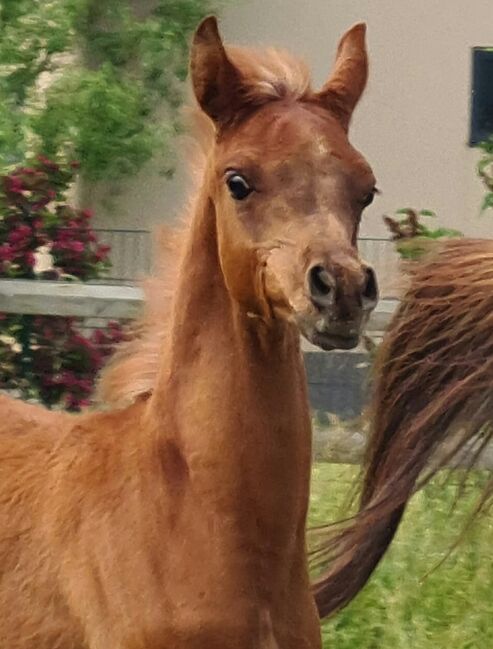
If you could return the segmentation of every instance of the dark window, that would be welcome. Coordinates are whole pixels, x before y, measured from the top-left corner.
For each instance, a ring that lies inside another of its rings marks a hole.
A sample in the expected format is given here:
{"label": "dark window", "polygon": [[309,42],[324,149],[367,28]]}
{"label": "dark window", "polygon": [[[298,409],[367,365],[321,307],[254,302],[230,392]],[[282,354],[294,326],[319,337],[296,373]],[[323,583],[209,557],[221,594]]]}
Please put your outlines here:
{"label": "dark window", "polygon": [[471,122],[470,129],[470,145],[473,146],[493,136],[493,48],[477,47],[472,50],[473,63],[472,82]]}

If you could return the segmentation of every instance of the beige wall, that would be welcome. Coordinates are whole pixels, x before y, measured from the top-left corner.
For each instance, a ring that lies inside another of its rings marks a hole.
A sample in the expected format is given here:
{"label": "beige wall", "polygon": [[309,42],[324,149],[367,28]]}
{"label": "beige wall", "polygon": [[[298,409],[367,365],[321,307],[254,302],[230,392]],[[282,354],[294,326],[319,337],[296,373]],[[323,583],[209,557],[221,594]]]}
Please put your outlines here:
{"label": "beige wall", "polygon": [[[493,1],[486,0],[334,0],[239,0],[222,17],[223,32],[228,40],[248,44],[283,45],[307,60],[314,72],[314,81],[320,85],[330,68],[339,36],[354,22],[364,20],[368,22],[368,40],[371,62],[371,78],[367,92],[354,118],[352,140],[372,164],[383,194],[367,212],[362,233],[366,235],[385,235],[380,214],[406,206],[424,207],[436,210],[443,221],[472,235],[490,236],[493,231],[493,215],[478,217],[482,188],[474,169],[476,154],[467,147],[470,83],[470,47],[477,45],[493,45]],[[117,208],[115,217],[102,215],[105,223],[120,227],[147,228],[153,222],[172,217],[180,207],[187,183],[182,169],[170,184],[157,177],[149,169],[127,184],[122,196],[114,198]]]}

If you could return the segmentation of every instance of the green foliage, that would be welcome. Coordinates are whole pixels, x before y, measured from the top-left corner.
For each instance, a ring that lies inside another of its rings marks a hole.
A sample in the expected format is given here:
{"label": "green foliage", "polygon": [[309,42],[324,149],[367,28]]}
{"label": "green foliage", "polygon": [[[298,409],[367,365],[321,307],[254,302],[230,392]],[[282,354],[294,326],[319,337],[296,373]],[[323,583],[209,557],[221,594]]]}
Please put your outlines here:
{"label": "green foliage", "polygon": [[[178,109],[182,99],[183,81],[187,73],[189,38],[201,17],[216,10],[223,0],[156,0],[154,10],[144,18],[134,12],[139,3],[128,0],[3,0],[0,10],[0,26],[2,33],[0,44],[0,166],[6,167],[17,164],[32,153],[39,152],[61,160],[80,159],[82,175],[91,180],[114,179],[133,173],[155,154],[160,153],[160,159],[166,159],[171,136],[179,129]],[[170,171],[169,163],[163,170]]]}
{"label": "green foliage", "polygon": [[58,157],[60,153],[77,158],[86,177],[93,180],[123,176],[134,172],[152,156],[160,142],[166,142],[166,130],[152,124],[148,119],[149,109],[144,103],[145,98],[135,83],[117,78],[113,67],[105,63],[101,68],[95,71],[79,70],[61,78],[48,92],[46,108],[32,119],[32,127],[39,137],[41,150],[50,157]]}
{"label": "green foliage", "polygon": [[[437,216],[435,212],[431,210],[427,209],[422,209],[416,213],[420,216],[425,216],[435,218]],[[408,207],[409,208],[402,208],[399,209],[394,213],[399,214],[408,215],[410,211],[413,211],[413,209]]]}
{"label": "green foliage", "polygon": [[[491,534],[493,515],[489,513],[471,527],[464,541],[441,566],[437,567],[461,532],[487,476],[471,475],[465,491],[452,514],[458,487],[440,476],[413,498],[394,542],[368,584],[350,605],[321,627],[325,648],[352,649],[481,649],[493,646],[493,564],[491,560]],[[342,465],[316,464],[313,470],[309,525],[314,525],[340,519],[344,514],[344,503],[358,473],[356,468]],[[461,476],[454,474],[453,479],[458,482]]]}
{"label": "green foliage", "polygon": [[488,209],[493,209],[493,137],[479,145],[479,149],[481,150],[481,157],[478,163],[477,168],[478,174],[482,180],[485,187],[486,191],[481,208],[482,213],[483,212]]}
{"label": "green foliage", "polygon": [[392,234],[392,238],[396,243],[397,250],[402,258],[410,261],[414,261],[419,259],[432,248],[435,242],[440,239],[461,237],[464,235],[459,231],[454,229],[442,227],[434,228],[430,228],[423,223],[420,217],[427,217],[436,218],[436,214],[432,211],[427,209],[422,209],[419,212],[411,208],[401,208],[395,212],[400,218],[395,219],[384,215],[384,221]]}

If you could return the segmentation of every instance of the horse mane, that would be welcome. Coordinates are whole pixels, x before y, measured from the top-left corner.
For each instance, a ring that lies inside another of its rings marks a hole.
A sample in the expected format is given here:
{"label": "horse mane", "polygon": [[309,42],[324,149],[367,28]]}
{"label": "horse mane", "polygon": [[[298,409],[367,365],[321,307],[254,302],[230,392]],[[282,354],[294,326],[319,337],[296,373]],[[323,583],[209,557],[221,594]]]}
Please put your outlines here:
{"label": "horse mane", "polygon": [[[465,477],[493,436],[493,240],[462,239],[448,242],[426,261],[417,265],[406,293],[380,347],[374,370],[374,394],[370,410],[371,426],[358,514],[337,527],[317,531],[323,538],[313,557],[320,568],[329,565],[314,586],[319,613],[322,617],[333,613],[347,604],[364,586],[394,537],[410,497],[440,469],[458,461],[459,453],[469,447]],[[487,485],[474,513],[481,511],[493,492],[493,479]]]}
{"label": "horse mane", "polygon": [[[158,262],[152,276],[143,281],[145,303],[142,315],[129,329],[129,341],[121,343],[99,378],[95,397],[97,402],[106,407],[122,407],[131,403],[140,397],[152,393],[158,371],[161,352],[169,333],[171,307],[183,246],[188,234],[196,202],[194,194],[178,223],[173,227],[161,226],[158,230],[154,257]],[[272,48],[264,50],[254,50],[249,48],[227,47],[227,55],[241,73],[246,99],[256,106],[282,99],[298,100],[309,96],[312,91],[309,70],[305,64],[285,51]],[[182,146],[194,145],[188,156],[191,165],[197,194],[216,133],[212,122],[196,105],[186,111],[191,123],[192,137],[182,139]]]}

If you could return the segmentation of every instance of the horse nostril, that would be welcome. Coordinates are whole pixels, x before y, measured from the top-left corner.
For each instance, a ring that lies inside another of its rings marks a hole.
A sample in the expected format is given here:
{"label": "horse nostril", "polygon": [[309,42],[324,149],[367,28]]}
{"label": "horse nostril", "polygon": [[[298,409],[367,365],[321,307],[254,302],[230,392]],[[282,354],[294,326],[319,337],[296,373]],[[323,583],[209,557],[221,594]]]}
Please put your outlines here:
{"label": "horse nostril", "polygon": [[371,267],[367,267],[365,271],[365,280],[362,291],[362,297],[367,300],[373,303],[377,301],[378,297],[378,286],[375,272]]}
{"label": "horse nostril", "polygon": [[308,284],[311,298],[317,301],[321,301],[326,303],[329,296],[333,290],[333,279],[326,269],[320,265],[316,265],[311,268],[308,273]]}

